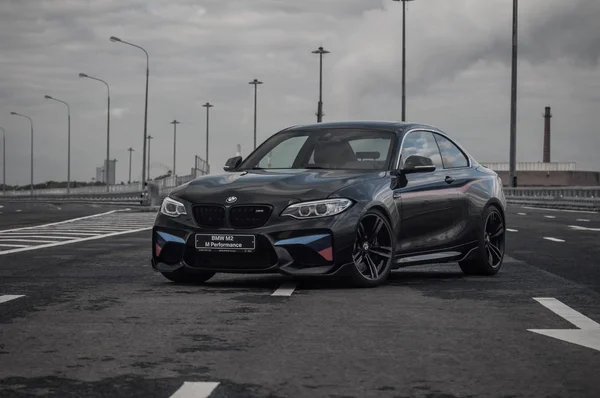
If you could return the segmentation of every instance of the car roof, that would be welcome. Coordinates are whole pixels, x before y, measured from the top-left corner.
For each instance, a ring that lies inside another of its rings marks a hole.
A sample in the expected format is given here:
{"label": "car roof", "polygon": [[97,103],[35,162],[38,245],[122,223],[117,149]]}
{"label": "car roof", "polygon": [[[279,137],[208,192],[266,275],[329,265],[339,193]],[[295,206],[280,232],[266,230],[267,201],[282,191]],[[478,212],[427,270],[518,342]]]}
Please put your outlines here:
{"label": "car roof", "polygon": [[308,124],[292,126],[284,130],[285,131],[314,130],[344,128],[362,128],[373,129],[390,130],[402,132],[408,130],[416,128],[424,128],[438,131],[440,130],[435,127],[419,123],[409,122],[385,121],[363,120],[357,120],[355,121],[343,121],[319,123]]}

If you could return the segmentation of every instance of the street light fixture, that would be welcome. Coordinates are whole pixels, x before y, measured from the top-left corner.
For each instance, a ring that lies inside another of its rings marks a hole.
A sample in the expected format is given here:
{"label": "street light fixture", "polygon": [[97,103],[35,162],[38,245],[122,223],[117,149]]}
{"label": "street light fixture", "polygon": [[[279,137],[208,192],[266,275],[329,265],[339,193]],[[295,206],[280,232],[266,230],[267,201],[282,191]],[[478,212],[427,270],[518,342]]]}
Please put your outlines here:
{"label": "street light fixture", "polygon": [[315,54],[319,54],[320,60],[320,67],[319,80],[319,98],[317,116],[317,121],[318,123],[322,122],[323,113],[322,92],[322,69],[323,55],[325,54],[329,54],[330,52],[326,50],[325,51],[323,47],[319,47],[319,48],[311,53]]}
{"label": "street light fixture", "polygon": [[261,84],[263,84],[264,83],[255,78],[253,81],[249,82],[249,84],[254,85],[254,149],[256,149],[257,143],[257,86]]}
{"label": "street light fixture", "polygon": [[110,88],[108,84],[104,80],[88,75],[84,73],[79,73],[79,78],[87,78],[98,81],[105,84],[107,88],[108,97],[107,118],[107,145],[105,174],[106,178],[105,177],[106,183],[106,189],[108,193],[110,190],[109,186],[110,166]]}
{"label": "street light fixture", "polygon": [[[111,36],[109,41],[113,42],[126,44],[136,48],[140,49],[145,53],[147,62],[146,75],[145,103],[144,122],[143,145],[142,173],[142,184],[145,184],[146,180],[146,152],[147,130],[148,103],[148,97],[149,75],[149,57],[148,53],[145,49],[138,45],[125,41],[124,41],[117,37]],[[149,150],[148,152],[148,164],[149,162]],[[148,175],[149,173],[149,165],[148,167]],[[149,140],[148,143],[149,146]]]}
{"label": "street light fixture", "polygon": [[209,153],[209,112],[210,108],[215,106],[207,102],[201,106],[206,108],[206,160],[205,158],[207,169],[208,174],[210,172]]}
{"label": "street light fixture", "polygon": [[68,155],[67,164],[68,162],[67,169],[67,194],[71,193],[70,192],[70,174],[71,168],[70,164],[71,152],[71,118],[70,107],[68,103],[59,99],[52,97],[46,94],[43,98],[56,101],[66,105],[68,113]]}
{"label": "street light fixture", "polygon": [[33,181],[34,177],[33,168],[33,160],[34,156],[33,151],[33,122],[31,118],[25,115],[16,112],[12,112],[9,114],[23,117],[29,119],[31,127],[31,154],[30,173],[31,195],[32,197],[33,195],[34,185]]}
{"label": "street light fixture", "polygon": [[402,122],[406,121],[406,38],[406,2],[413,1],[415,0],[392,0],[395,1],[402,1],[402,63]]}

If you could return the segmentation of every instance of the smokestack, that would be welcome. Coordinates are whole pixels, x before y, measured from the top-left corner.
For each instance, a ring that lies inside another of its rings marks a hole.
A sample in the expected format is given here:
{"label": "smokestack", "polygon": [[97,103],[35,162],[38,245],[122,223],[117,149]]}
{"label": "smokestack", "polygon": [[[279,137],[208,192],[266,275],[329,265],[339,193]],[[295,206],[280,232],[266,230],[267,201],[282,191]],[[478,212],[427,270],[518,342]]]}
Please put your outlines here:
{"label": "smokestack", "polygon": [[241,156],[241,146],[242,145],[238,144],[236,146],[236,156]]}
{"label": "smokestack", "polygon": [[545,119],[544,128],[544,132],[543,155],[543,163],[551,163],[551,120],[550,120],[552,116],[551,109],[548,105],[545,109],[544,119]]}

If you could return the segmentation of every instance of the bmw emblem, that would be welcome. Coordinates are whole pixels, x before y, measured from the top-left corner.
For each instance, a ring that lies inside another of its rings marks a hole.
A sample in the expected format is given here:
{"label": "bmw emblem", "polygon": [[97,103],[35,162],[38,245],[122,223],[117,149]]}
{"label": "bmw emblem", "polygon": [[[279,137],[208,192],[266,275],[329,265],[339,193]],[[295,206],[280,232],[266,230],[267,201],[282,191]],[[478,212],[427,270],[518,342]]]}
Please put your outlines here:
{"label": "bmw emblem", "polygon": [[231,196],[226,199],[226,203],[230,203],[229,204],[233,203],[237,201],[237,197],[233,196]]}

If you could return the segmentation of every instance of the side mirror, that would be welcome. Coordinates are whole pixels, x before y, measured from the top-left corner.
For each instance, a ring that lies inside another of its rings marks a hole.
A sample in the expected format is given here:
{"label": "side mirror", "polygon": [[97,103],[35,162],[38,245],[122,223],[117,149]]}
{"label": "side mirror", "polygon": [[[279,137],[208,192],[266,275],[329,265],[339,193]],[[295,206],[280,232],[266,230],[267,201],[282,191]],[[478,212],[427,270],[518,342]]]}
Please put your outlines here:
{"label": "side mirror", "polygon": [[421,173],[432,172],[436,170],[436,167],[433,162],[430,158],[416,155],[410,155],[406,160],[403,167],[400,172],[404,174],[408,174]]}
{"label": "side mirror", "polygon": [[242,161],[242,157],[240,156],[234,156],[236,157],[229,158],[223,167],[224,171],[235,171],[240,165]]}

